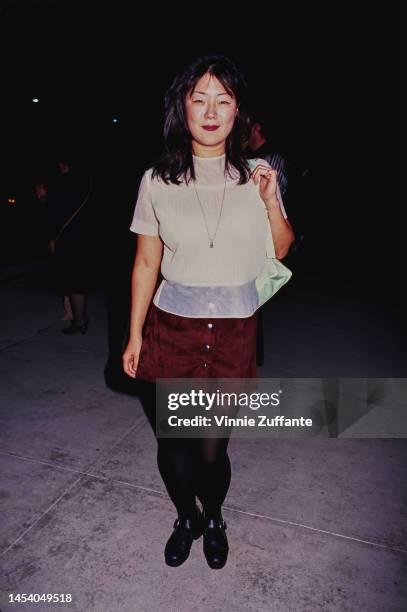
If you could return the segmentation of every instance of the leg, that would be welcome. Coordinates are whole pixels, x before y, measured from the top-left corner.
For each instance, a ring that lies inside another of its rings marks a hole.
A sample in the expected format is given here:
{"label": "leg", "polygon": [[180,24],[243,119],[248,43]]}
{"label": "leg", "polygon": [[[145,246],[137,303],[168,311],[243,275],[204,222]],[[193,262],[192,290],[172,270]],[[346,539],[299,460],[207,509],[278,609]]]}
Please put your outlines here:
{"label": "leg", "polygon": [[83,334],[87,332],[89,323],[89,319],[87,315],[87,295],[81,294],[69,294],[70,303],[72,308],[73,318],[70,323],[70,327],[60,330],[67,335],[71,335],[79,332]]}
{"label": "leg", "polygon": [[199,538],[203,532],[203,517],[196,503],[195,493],[196,467],[193,448],[194,439],[167,439],[159,438],[157,458],[159,470],[165,484],[167,491],[177,510],[178,516],[174,523],[174,529],[166,544],[164,553],[167,565],[174,567],[181,565],[188,558],[193,540]]}
{"label": "leg", "polygon": [[226,497],[231,481],[231,466],[229,457],[227,453],[227,449],[229,438],[210,438],[198,439],[199,446],[197,450],[198,454],[199,467],[198,496],[202,504],[206,516],[217,518],[221,518],[221,507]]}
{"label": "leg", "polygon": [[158,467],[168,493],[176,508],[180,519],[190,518],[195,515],[196,507],[195,490],[196,474],[197,468],[193,448],[194,439],[186,439],[178,438],[174,439],[160,438],[158,442],[157,459]]}
{"label": "leg", "polygon": [[70,299],[68,295],[64,295],[63,298],[63,303],[65,314],[63,318],[70,321],[73,320],[73,314]]}
{"label": "leg", "polygon": [[170,498],[174,504],[180,519],[189,518],[195,514],[196,508],[196,501],[195,492],[198,473],[198,467],[195,452],[196,440],[192,438],[169,438],[157,437],[156,432],[156,384],[144,381],[139,381],[137,394],[147,418],[157,440],[157,462],[158,468]]}
{"label": "leg", "polygon": [[78,325],[83,326],[86,324],[88,318],[87,315],[87,295],[81,294],[73,294],[69,295],[72,308],[74,322]]}
{"label": "leg", "polygon": [[204,519],[203,550],[208,564],[211,569],[221,569],[226,564],[229,548],[226,532],[227,524],[222,518],[221,507],[229,488],[231,477],[231,468],[227,450],[229,438],[209,438],[200,440],[201,475],[198,495],[202,502],[204,510]]}
{"label": "leg", "polygon": [[[159,470],[170,498],[177,509],[178,517],[174,523],[174,529],[165,546],[165,562],[172,567],[176,567],[185,562],[189,555],[193,540],[199,538],[203,531],[203,520],[202,515],[196,504],[195,492],[196,470],[193,439],[169,438],[157,438],[157,461]],[[143,382],[139,386],[138,395],[144,411],[156,437],[156,415],[155,411],[156,391],[156,384]]]}

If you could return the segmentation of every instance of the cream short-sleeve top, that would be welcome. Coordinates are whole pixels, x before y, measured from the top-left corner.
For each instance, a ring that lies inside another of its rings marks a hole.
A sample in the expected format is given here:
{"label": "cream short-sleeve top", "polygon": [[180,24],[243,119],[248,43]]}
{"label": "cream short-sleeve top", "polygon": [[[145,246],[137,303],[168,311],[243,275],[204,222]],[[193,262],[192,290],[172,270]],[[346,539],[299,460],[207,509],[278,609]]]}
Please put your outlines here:
{"label": "cream short-sleeve top", "polygon": [[[142,178],[130,230],[136,233],[152,236],[159,235],[163,243],[163,257],[161,265],[162,281],[154,297],[154,304],[165,311],[188,317],[249,317],[258,307],[255,280],[262,271],[265,259],[268,218],[266,208],[259,194],[259,187],[251,180],[243,185],[238,185],[239,174],[235,168],[227,175],[225,188],[225,155],[214,157],[204,157],[192,156],[196,175],[195,188],[192,181],[178,185],[168,184],[156,177],[152,180],[152,169],[147,169]],[[219,219],[219,224],[212,249],[208,233],[213,237]],[[280,192],[278,193],[282,214],[287,218]],[[269,165],[265,160],[257,159],[258,164]],[[223,211],[219,218],[224,193]]]}

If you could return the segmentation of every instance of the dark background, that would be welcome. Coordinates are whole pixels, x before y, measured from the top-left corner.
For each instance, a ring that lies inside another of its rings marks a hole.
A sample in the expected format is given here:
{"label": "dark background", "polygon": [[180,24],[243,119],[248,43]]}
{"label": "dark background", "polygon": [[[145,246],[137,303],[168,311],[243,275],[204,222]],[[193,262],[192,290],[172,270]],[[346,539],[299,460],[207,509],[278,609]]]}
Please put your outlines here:
{"label": "dark background", "polygon": [[[277,2],[236,4],[199,2],[137,5],[133,2],[115,1],[13,1],[3,4],[1,15],[1,41],[3,62],[1,127],[2,171],[0,198],[2,232],[1,255],[3,262],[44,255],[34,185],[52,173],[54,156],[61,146],[75,147],[86,158],[96,178],[95,246],[107,261],[119,249],[131,250],[135,237],[128,231],[141,173],[160,150],[164,94],[174,75],[198,55],[216,51],[226,53],[241,66],[249,82],[252,105],[268,109],[273,116],[275,145],[294,163],[311,168],[299,203],[306,240],[298,259],[308,274],[320,274],[322,279],[362,285],[379,295],[389,283],[395,296],[400,288],[398,264],[401,260],[403,229],[398,220],[397,198],[392,194],[397,156],[387,137],[396,131],[395,104],[400,74],[397,69],[401,44],[396,28],[400,17],[385,3],[358,3],[344,4]],[[17,198],[16,206],[6,205],[9,196]],[[33,96],[39,97],[39,104],[32,104]]]}

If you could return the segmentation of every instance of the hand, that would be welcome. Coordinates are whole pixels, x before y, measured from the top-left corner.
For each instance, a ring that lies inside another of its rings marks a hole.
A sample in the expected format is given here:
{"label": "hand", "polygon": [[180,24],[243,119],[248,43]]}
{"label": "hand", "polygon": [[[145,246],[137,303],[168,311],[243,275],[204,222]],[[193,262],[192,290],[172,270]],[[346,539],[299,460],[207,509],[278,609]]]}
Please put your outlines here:
{"label": "hand", "polygon": [[122,356],[123,369],[125,373],[131,377],[135,378],[137,369],[142,342],[141,336],[134,339],[130,339],[124,352]]}
{"label": "hand", "polygon": [[251,177],[255,184],[260,184],[260,188],[259,192],[261,197],[266,205],[267,206],[278,201],[277,194],[277,172],[269,166],[259,164],[252,173]]}
{"label": "hand", "polygon": [[55,253],[55,249],[56,241],[53,239],[52,239],[48,241],[48,245],[49,251],[53,254]]}

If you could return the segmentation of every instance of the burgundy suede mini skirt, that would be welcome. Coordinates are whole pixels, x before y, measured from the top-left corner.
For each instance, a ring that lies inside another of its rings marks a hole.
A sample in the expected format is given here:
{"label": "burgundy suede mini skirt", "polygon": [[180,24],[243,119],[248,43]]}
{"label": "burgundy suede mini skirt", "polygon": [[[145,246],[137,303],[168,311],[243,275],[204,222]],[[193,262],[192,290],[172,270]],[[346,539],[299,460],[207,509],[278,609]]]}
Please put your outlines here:
{"label": "burgundy suede mini skirt", "polygon": [[181,316],[166,312],[152,304],[145,326],[142,345],[135,378],[155,383],[157,378],[257,378],[256,360],[256,346],[257,312],[246,318],[194,318]]}

